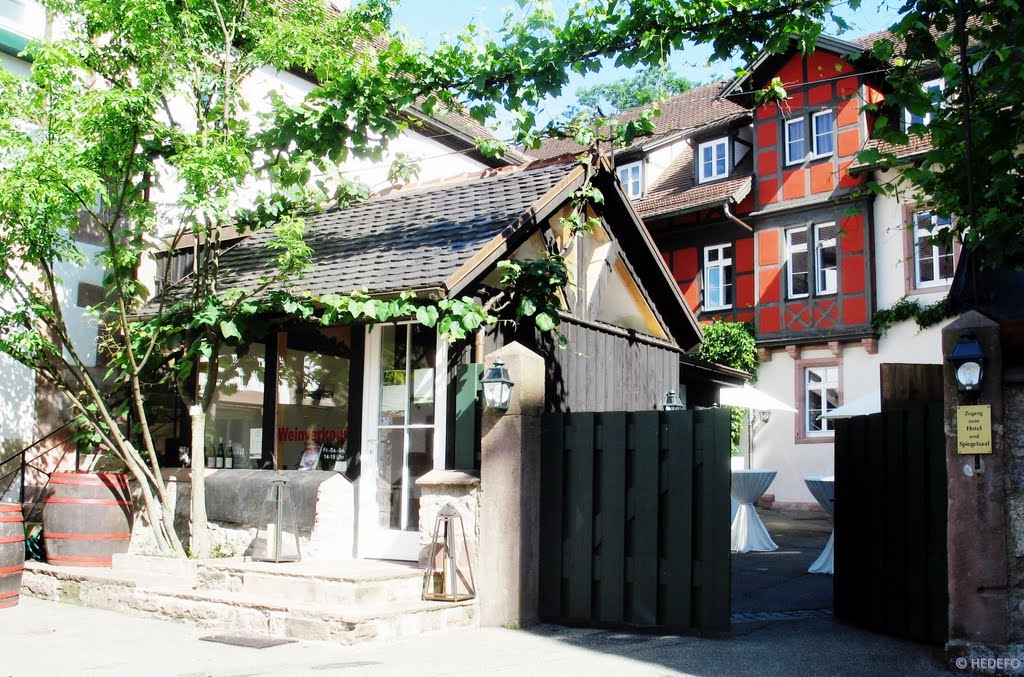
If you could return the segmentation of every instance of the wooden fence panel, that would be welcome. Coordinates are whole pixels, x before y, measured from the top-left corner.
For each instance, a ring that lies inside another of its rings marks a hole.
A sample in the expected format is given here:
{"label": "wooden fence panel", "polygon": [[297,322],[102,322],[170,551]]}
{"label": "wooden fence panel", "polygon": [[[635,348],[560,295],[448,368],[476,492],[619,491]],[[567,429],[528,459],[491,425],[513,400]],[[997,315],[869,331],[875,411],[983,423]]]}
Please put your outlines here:
{"label": "wooden fence panel", "polygon": [[946,557],[946,488],[945,447],[941,404],[895,410],[836,422],[836,489],[834,609],[837,618],[872,630],[923,641],[942,643],[946,638],[948,607]]}
{"label": "wooden fence panel", "polygon": [[545,620],[592,625],[662,627],[679,630],[727,630],[729,621],[729,416],[724,410],[692,412],[620,412],[549,414],[544,420],[543,437],[540,613]]}

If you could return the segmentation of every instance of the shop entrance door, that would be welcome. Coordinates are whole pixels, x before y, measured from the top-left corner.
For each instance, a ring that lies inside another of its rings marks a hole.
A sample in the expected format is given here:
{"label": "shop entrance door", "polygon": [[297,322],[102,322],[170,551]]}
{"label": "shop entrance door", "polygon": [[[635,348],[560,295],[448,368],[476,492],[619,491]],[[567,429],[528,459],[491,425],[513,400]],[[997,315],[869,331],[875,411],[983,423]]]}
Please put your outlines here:
{"label": "shop entrance door", "polygon": [[435,467],[444,467],[444,353],[445,343],[438,341],[436,331],[418,324],[393,324],[367,328],[366,375],[364,393],[365,412],[362,469],[359,484],[359,557],[416,560],[419,555],[419,490],[414,481]]}

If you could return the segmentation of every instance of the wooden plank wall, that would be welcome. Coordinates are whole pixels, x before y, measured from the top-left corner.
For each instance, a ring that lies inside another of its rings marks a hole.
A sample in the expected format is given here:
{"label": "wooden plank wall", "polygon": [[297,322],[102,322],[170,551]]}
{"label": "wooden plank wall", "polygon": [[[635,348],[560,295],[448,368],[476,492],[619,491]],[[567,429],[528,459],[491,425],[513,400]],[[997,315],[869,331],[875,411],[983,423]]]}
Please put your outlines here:
{"label": "wooden plank wall", "polygon": [[679,388],[679,360],[677,351],[571,321],[565,319],[560,328],[568,341],[568,348],[545,351],[548,362],[548,411],[610,411],[650,411],[662,408],[667,390]]}
{"label": "wooden plank wall", "polygon": [[947,640],[948,610],[946,539],[946,466],[942,403],[836,420],[835,465],[835,545],[834,612],[838,619],[879,632],[939,644]]}
{"label": "wooden plank wall", "polygon": [[671,412],[552,413],[545,416],[543,435],[540,613],[544,620],[583,625],[656,627],[685,631],[727,631],[730,617],[729,582],[729,418],[726,409]]}

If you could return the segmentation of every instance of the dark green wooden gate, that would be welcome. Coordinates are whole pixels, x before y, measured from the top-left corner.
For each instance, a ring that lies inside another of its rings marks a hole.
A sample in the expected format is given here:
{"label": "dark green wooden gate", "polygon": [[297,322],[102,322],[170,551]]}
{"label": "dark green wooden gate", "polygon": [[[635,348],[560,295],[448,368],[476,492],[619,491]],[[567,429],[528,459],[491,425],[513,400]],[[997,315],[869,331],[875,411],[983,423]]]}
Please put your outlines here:
{"label": "dark green wooden gate", "polygon": [[911,409],[894,409],[882,413],[836,421],[835,466],[835,542],[834,613],[838,619],[879,632],[940,644],[947,640],[948,608],[946,542],[946,467],[942,404],[938,403]]}
{"label": "dark green wooden gate", "polygon": [[543,620],[570,624],[653,627],[677,631],[717,631],[730,629],[729,411],[713,409],[697,411],[548,414],[545,418],[543,435],[540,612]]}

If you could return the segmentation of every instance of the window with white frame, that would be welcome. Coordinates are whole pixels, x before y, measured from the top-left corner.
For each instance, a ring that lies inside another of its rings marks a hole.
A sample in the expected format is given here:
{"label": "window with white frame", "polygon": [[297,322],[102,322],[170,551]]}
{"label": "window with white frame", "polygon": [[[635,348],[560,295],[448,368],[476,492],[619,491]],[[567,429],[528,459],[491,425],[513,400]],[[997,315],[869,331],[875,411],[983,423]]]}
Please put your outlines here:
{"label": "window with white frame", "polygon": [[803,432],[806,437],[831,436],[833,432],[831,419],[822,417],[839,406],[839,365],[824,365],[822,366],[808,366],[803,368],[803,385],[804,389],[803,406]]}
{"label": "window with white frame", "polygon": [[[930,96],[933,105],[941,105],[942,93],[944,86],[944,78],[933,79],[922,84],[923,91]],[[905,110],[905,121],[908,128],[915,124],[926,125],[930,123],[933,117],[931,112],[920,114],[913,113],[909,110]]]}
{"label": "window with white frame", "polygon": [[808,230],[805,226],[786,230],[787,268],[787,294],[789,298],[801,298],[809,295],[809,268],[808,245]]}
{"label": "window with white frame", "polygon": [[815,294],[835,294],[838,290],[837,232],[836,223],[815,224]]}
{"label": "window with white frame", "polygon": [[785,152],[787,165],[802,162],[807,154],[806,121],[803,117],[785,121]]}
{"label": "window with white frame", "polygon": [[698,182],[702,183],[728,176],[728,138],[722,138],[698,144]]}
{"label": "window with white frame", "polygon": [[940,244],[934,241],[933,236],[940,230],[948,229],[951,224],[950,220],[927,212],[919,212],[914,215],[913,237],[915,284],[917,288],[944,286],[950,284],[953,277],[955,263],[952,243]]}
{"label": "window with white frame", "polygon": [[834,136],[834,114],[832,110],[827,110],[812,114],[811,118],[813,134],[813,153],[815,157],[822,157],[830,155],[834,152],[835,145]]}
{"label": "window with white frame", "polygon": [[704,248],[704,311],[725,309],[732,307],[733,274],[732,245],[719,245]]}
{"label": "window with white frame", "polygon": [[616,171],[619,180],[623,187],[626,194],[629,199],[638,199],[643,196],[642,165],[642,161],[639,161],[619,166]]}

